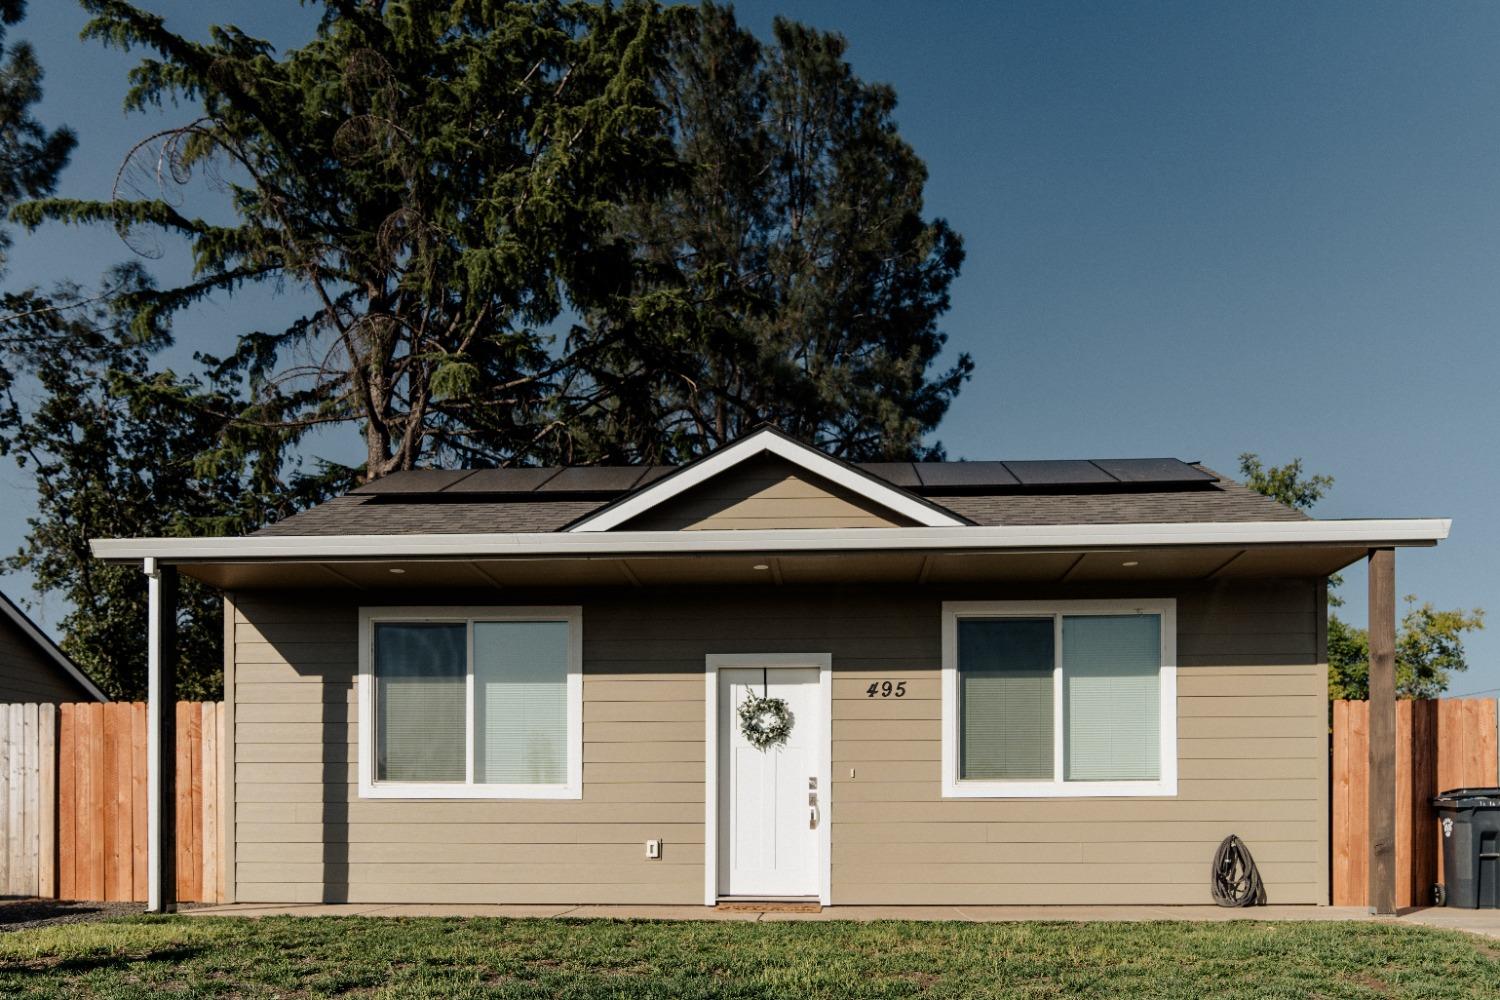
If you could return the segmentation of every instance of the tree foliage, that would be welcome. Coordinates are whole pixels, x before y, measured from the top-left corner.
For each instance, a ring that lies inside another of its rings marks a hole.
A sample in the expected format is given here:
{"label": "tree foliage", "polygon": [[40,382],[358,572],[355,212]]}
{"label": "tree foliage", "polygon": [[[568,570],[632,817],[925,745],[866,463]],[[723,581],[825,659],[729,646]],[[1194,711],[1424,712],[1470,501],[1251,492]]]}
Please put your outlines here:
{"label": "tree foliage", "polygon": [[1334,482],[1333,477],[1325,475],[1304,475],[1301,458],[1296,458],[1282,466],[1265,467],[1256,453],[1246,452],[1239,456],[1240,472],[1245,484],[1254,490],[1297,510],[1309,510],[1328,493]]}
{"label": "tree foliage", "polygon": [[846,459],[940,458],[941,447],[923,445],[973,368],[966,354],[945,371],[932,370],[946,340],[937,323],[949,306],[948,289],[963,260],[961,241],[945,221],[923,218],[924,164],[896,129],[892,88],[861,81],[849,66],[844,39],[778,17],[767,45],[737,24],[731,9],[705,4],[695,16],[676,19],[657,82],[682,181],[629,204],[619,215],[620,236],[635,250],[631,311],[591,314],[572,339],[583,360],[569,394],[598,420],[580,422],[579,435],[589,435],[583,454],[615,460],[670,462],[696,457],[767,421]]}
{"label": "tree foliage", "polygon": [[[1239,456],[1240,473],[1245,485],[1258,492],[1297,510],[1308,511],[1333,488],[1334,480],[1330,475],[1304,475],[1301,458],[1295,458],[1284,465],[1265,467],[1257,453],[1247,452]],[[1329,578],[1328,603],[1330,607],[1341,607],[1344,601],[1337,591],[1342,582],[1342,574],[1332,574]]]}
{"label": "tree foliage", "polygon": [[[1448,689],[1452,673],[1468,668],[1464,642],[1465,634],[1484,628],[1484,610],[1439,610],[1429,602],[1418,603],[1416,595],[1406,595],[1407,610],[1399,624],[1395,652],[1397,697],[1412,699],[1436,698]],[[1367,630],[1350,625],[1331,612],[1328,621],[1329,698],[1361,700],[1368,698],[1369,659]],[[1282,466],[1265,468],[1254,452],[1240,455],[1240,470],[1248,487],[1285,504],[1306,511],[1327,494],[1334,481],[1330,475],[1305,475],[1300,457]],[[1330,593],[1330,606],[1339,606],[1343,602]],[[1329,587],[1335,587],[1341,578],[1332,576]]]}
{"label": "tree foliage", "polygon": [[[126,109],[183,108],[179,125],[144,138],[123,163],[115,190],[90,198],[48,197],[50,184],[26,186],[11,216],[24,224],[110,225],[139,256],[158,258],[167,239],[187,243],[193,271],[156,284],[135,268],[116,273],[106,302],[61,289],[55,305],[0,318],[5,356],[36,391],[7,391],[0,445],[36,476],[42,501],[23,551],[12,561],[73,601],[66,644],[114,694],[139,693],[143,583],[138,572],[97,566],[86,549],[89,536],[245,532],[350,482],[424,464],[460,466],[689,459],[766,420],[849,458],[922,458],[942,450],[925,442],[973,366],[966,356],[934,373],[945,338],[938,326],[963,250],[949,226],[923,217],[924,165],[895,129],[893,92],[855,77],[842,39],[779,20],[770,44],[759,43],[724,9],[573,0],[325,0],[315,37],[284,53],[230,25],[191,40],[127,0],[80,0],[91,16],[85,37],[142,55],[130,76]],[[197,365],[181,374],[158,368],[181,318],[256,286],[306,310],[281,327],[232,329],[225,343],[195,343]],[[189,583],[180,628],[190,661],[210,671],[184,688],[211,694],[220,633],[209,593]],[[361,436],[363,459],[352,468],[298,465],[311,433],[342,428]]]}
{"label": "tree foliage", "polygon": [[[38,497],[23,549],[6,561],[11,568],[31,570],[38,590],[60,593],[71,608],[61,622],[63,647],[112,698],[141,698],[145,691],[146,580],[140,566],[101,565],[88,549],[90,538],[222,534],[249,530],[317,494],[321,479],[282,483],[279,460],[262,454],[256,464],[224,464],[220,450],[203,448],[221,432],[226,414],[238,406],[233,387],[151,370],[153,345],[141,343],[106,306],[79,302],[77,290],[63,288],[54,293],[56,309],[28,317],[29,337],[18,359],[29,375],[27,399],[8,389],[0,406],[0,454],[8,454],[33,477]],[[179,613],[180,690],[186,698],[217,698],[221,692],[222,603],[212,589],[184,577],[181,585]],[[119,286],[140,290],[146,283],[139,271],[129,270],[112,278]]]}
{"label": "tree foliage", "polygon": [[[245,331],[214,373],[246,380],[250,402],[238,420],[285,446],[316,427],[355,423],[363,432],[367,478],[429,462],[458,465],[689,459],[766,420],[852,459],[935,454],[923,444],[973,366],[965,355],[946,371],[931,371],[946,338],[937,325],[963,254],[947,224],[922,218],[923,164],[894,127],[895,94],[854,76],[841,38],[778,20],[773,44],[762,46],[724,8],[570,2],[330,3],[311,43],[283,54],[229,26],[195,43],[123,0],[82,0],[93,16],[85,34],[109,44],[152,52],[133,70],[127,108],[192,101],[202,114],[138,146],[109,200],[46,199],[20,208],[24,222],[112,223],[135,249],[153,253],[162,234],[188,240],[196,266],[189,281],[126,298],[138,336],[155,336],[204,299],[266,282],[307,295],[310,310],[281,331]],[[221,186],[231,221],[219,224],[186,212],[176,189],[197,170]]]}
{"label": "tree foliage", "polygon": [[[1418,604],[1415,594],[1405,598],[1408,607],[1399,625],[1396,648],[1396,688],[1398,697],[1412,699],[1435,699],[1448,689],[1452,672],[1466,670],[1468,665],[1464,645],[1465,633],[1483,628],[1484,614],[1482,609],[1437,610],[1429,601]],[[1362,700],[1368,698],[1368,630],[1351,626],[1333,615],[1329,623],[1330,698]]]}
{"label": "tree foliage", "polygon": [[[120,0],[83,0],[93,17],[84,34],[112,45],[154,52],[133,70],[126,108],[192,101],[202,112],[190,122],[142,142],[123,173],[126,184],[106,200],[53,199],[22,206],[22,219],[113,223],[137,249],[155,250],[157,234],[185,238],[192,247],[196,273],[184,283],[127,297],[137,336],[157,335],[178,313],[249,284],[269,284],[308,297],[310,311],[282,330],[244,332],[214,374],[245,379],[254,396],[238,420],[287,444],[315,427],[353,423],[364,432],[365,474],[372,478],[428,460],[482,464],[514,461],[537,452],[559,428],[549,404],[564,358],[555,355],[543,330],[564,308],[588,309],[620,288],[629,253],[607,234],[608,207],[659,174],[668,154],[647,70],[659,47],[661,10],[634,0],[616,8],[583,2],[329,3],[313,41],[284,55],[233,27],[216,27],[205,44],[173,34],[158,17]],[[201,171],[224,193],[233,221],[223,224],[180,212],[177,187]]]}
{"label": "tree foliage", "polygon": [[[6,30],[22,20],[26,7],[25,0],[0,0],[0,213],[8,213],[17,202],[50,194],[76,143],[75,135],[66,126],[49,130],[34,116],[33,107],[41,98],[42,70],[30,45],[24,42],[6,45]],[[9,234],[0,229],[0,273],[4,270],[6,252],[11,243]]]}
{"label": "tree foliage", "polygon": [[[19,201],[50,195],[77,141],[71,130],[63,126],[49,131],[36,117],[32,108],[41,98],[42,70],[31,47],[24,42],[7,44],[6,32],[23,18],[26,6],[24,0],[0,0],[0,217],[7,216]],[[10,389],[16,374],[12,360],[6,356],[12,344],[24,341],[29,329],[25,323],[17,324],[6,320],[52,309],[47,297],[36,289],[4,289],[0,299],[0,361],[0,392]],[[0,226],[0,276],[4,275],[12,239],[9,230]]]}

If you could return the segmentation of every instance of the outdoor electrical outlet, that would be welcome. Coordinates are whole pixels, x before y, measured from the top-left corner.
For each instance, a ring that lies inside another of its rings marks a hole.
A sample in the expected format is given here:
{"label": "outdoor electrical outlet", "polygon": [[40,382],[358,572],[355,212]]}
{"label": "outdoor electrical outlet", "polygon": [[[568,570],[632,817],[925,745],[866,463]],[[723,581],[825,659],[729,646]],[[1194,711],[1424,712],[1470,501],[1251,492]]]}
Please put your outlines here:
{"label": "outdoor electrical outlet", "polygon": [[661,856],[661,840],[648,840],[646,843],[646,856],[648,860],[658,860]]}

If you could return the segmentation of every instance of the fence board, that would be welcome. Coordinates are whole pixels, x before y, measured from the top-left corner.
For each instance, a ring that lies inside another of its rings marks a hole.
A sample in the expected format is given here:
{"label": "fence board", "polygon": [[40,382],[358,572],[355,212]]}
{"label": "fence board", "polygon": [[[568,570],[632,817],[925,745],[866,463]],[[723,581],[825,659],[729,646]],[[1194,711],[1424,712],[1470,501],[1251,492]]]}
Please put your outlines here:
{"label": "fence board", "polygon": [[200,768],[201,772],[201,800],[202,820],[200,825],[202,849],[200,896],[204,901],[217,901],[219,824],[218,762],[220,750],[218,741],[217,704],[203,702],[200,706],[202,719],[200,728],[201,738]]}
{"label": "fence board", "polygon": [[145,902],[148,897],[148,822],[147,725],[146,704],[133,702],[130,706],[132,745],[131,799],[132,805],[132,900]]}
{"label": "fence board", "polygon": [[[1429,905],[1433,883],[1441,881],[1441,835],[1429,800],[1441,790],[1500,784],[1495,699],[1454,699],[1437,701],[1402,701],[1397,705],[1397,828],[1396,833],[1397,907]],[[1368,702],[1333,702],[1331,814],[1333,905],[1364,906],[1367,898]]]}
{"label": "fence board", "polygon": [[11,807],[9,760],[11,750],[8,710],[0,706],[0,809],[3,813],[0,817],[0,890],[9,895],[11,866],[10,851],[11,827],[15,810]]}
{"label": "fence board", "polygon": [[119,885],[119,874],[121,869],[120,816],[120,795],[121,776],[119,762],[121,754],[118,711],[116,704],[104,704],[100,719],[103,743],[102,760],[103,807],[101,815],[104,861],[104,900],[119,901],[126,898]]}
{"label": "fence board", "polygon": [[103,807],[104,801],[103,746],[103,704],[87,705],[81,716],[81,742],[79,756],[83,765],[81,769],[79,815],[81,820],[77,845],[80,867],[79,890],[81,898],[92,900],[104,900],[105,871]]}
{"label": "fence board", "polygon": [[40,847],[40,834],[39,827],[40,813],[38,723],[38,707],[35,702],[21,705],[22,793],[21,801],[22,817],[22,832],[20,878],[20,894],[35,895],[37,891]]}
{"label": "fence board", "polygon": [[56,896],[57,880],[57,783],[56,706],[45,704],[39,707],[38,726],[38,782],[40,795],[38,872],[36,894],[44,899]]}
{"label": "fence board", "polygon": [[24,705],[11,703],[6,710],[7,741],[9,745],[7,766],[8,806],[10,813],[9,834],[6,846],[7,860],[7,893],[20,896],[24,890],[21,873],[24,835],[24,781],[22,775],[24,756],[22,745],[22,712]]}
{"label": "fence board", "polygon": [[177,854],[176,874],[177,898],[183,900],[197,899],[196,883],[199,877],[197,848],[194,839],[196,813],[192,809],[196,759],[198,750],[197,727],[198,714],[189,703],[178,702],[176,713],[176,793],[178,806],[176,820]]}
{"label": "fence board", "polygon": [[1410,819],[1413,806],[1413,788],[1414,758],[1419,749],[1412,736],[1413,717],[1411,701],[1397,701],[1397,746],[1394,754],[1396,787],[1394,860],[1396,876],[1396,907],[1408,906],[1411,889],[1409,876],[1412,870],[1412,826]]}
{"label": "fence board", "polygon": [[57,807],[58,823],[57,838],[58,852],[57,867],[58,871],[56,891],[58,898],[67,899],[76,898],[75,862],[76,854],[75,802],[76,798],[75,757],[77,704],[64,704],[59,707]]}
{"label": "fence board", "polygon": [[1407,862],[1405,867],[1398,866],[1397,907],[1423,905],[1429,898],[1432,885],[1438,880],[1437,857],[1431,842],[1436,832],[1429,802],[1437,790],[1436,723],[1440,702],[1426,700],[1401,703],[1410,706],[1409,754],[1401,754],[1410,760],[1405,810],[1398,812],[1398,843],[1405,845]]}

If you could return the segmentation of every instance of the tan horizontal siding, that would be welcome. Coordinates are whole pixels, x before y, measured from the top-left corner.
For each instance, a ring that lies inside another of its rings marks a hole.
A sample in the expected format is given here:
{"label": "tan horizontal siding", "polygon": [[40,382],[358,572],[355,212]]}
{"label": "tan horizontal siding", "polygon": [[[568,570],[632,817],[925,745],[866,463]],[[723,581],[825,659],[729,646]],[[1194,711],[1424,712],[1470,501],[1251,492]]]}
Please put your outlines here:
{"label": "tan horizontal siding", "polygon": [[[1179,600],[1179,794],[1173,798],[946,800],[940,796],[940,601],[1046,597],[1035,589],[817,592],[605,592],[545,600],[584,604],[584,795],[580,801],[359,800],[355,764],[356,608],[238,595],[234,627],[238,899],[395,902],[696,903],[702,901],[704,660],[708,652],[829,652],[834,661],[833,782],[824,809],[832,826],[834,898],[843,903],[1205,903],[1208,862],[1222,837],[1237,832],[1254,850],[1274,902],[1326,902],[1326,673],[1316,648],[1321,619],[1312,582],[1253,582],[1154,589]],[[905,698],[866,697],[871,682],[906,681]],[[663,860],[644,860],[646,839],[663,840]],[[433,604],[431,595],[403,595],[390,604]]]}
{"label": "tan horizontal siding", "polygon": [[[1200,873],[1200,878],[1179,883],[1106,881],[1084,884],[1037,881],[1030,884],[1007,884],[980,883],[936,885],[914,883],[899,884],[852,882],[841,882],[837,900],[846,905],[933,905],[934,898],[940,898],[948,905],[1063,905],[1083,902],[1087,905],[1146,905],[1177,906],[1204,905],[1208,901],[1207,875]],[[1277,883],[1277,903],[1319,903],[1322,883],[1309,881],[1302,883]],[[1101,865],[1099,874],[1108,877],[1108,869]]]}
{"label": "tan horizontal siding", "polygon": [[[241,861],[263,863],[324,863],[334,853],[346,864],[380,864],[409,863],[411,859],[432,856],[432,840],[411,836],[410,826],[393,831],[393,836],[407,839],[329,843],[318,842],[296,843],[260,843],[246,846],[239,857]],[[577,857],[578,847],[573,843],[511,843],[472,839],[461,843],[464,859],[481,864],[568,864]],[[641,847],[633,844],[595,844],[590,852],[596,863],[631,865],[640,860]],[[662,859],[663,864],[692,867],[701,874],[701,842],[697,850],[667,850]]]}
{"label": "tan horizontal siding", "polygon": [[413,903],[494,904],[499,894],[508,905],[575,905],[584,904],[611,905],[657,904],[686,905],[702,903],[702,877],[695,884],[644,882],[640,883],[610,882],[587,884],[507,884],[501,893],[491,883],[450,883],[446,884],[369,882],[347,884],[328,882],[242,882],[239,887],[242,899],[305,903],[336,901],[355,903]]}

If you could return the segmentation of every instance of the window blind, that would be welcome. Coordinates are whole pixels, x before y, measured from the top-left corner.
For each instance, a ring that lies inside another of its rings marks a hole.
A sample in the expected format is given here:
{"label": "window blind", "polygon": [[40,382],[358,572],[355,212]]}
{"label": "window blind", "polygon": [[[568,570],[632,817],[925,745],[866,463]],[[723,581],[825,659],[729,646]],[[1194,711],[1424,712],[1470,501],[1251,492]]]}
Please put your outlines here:
{"label": "window blind", "polygon": [[1064,616],[1062,630],[1062,659],[1066,741],[1066,780],[1154,780],[1160,777],[1160,677],[1161,651],[1160,618],[1155,615],[1120,615],[1116,616]]}
{"label": "window blind", "polygon": [[1054,771],[1053,754],[1054,623],[1050,617],[1035,619],[970,619],[958,621],[958,655],[960,718],[960,777],[966,779],[1052,779]]}
{"label": "window blind", "polygon": [[474,780],[479,783],[560,784],[567,782],[567,699],[568,623],[511,621],[474,623],[475,745]]}
{"label": "window blind", "polygon": [[377,780],[443,782],[464,782],[465,774],[466,627],[462,624],[412,623],[376,623],[374,634],[374,659],[377,684]]}

